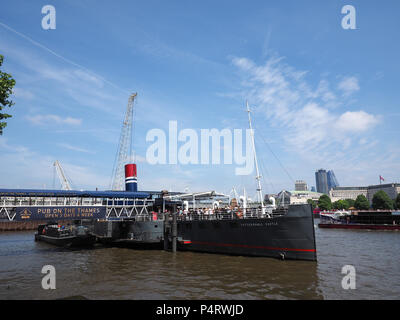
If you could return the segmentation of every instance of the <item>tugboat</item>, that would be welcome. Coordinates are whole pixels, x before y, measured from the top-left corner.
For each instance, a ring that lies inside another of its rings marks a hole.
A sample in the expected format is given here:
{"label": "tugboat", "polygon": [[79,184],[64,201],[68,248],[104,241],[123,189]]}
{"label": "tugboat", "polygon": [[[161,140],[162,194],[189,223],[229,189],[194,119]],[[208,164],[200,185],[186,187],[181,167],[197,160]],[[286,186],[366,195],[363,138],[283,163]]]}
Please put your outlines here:
{"label": "tugboat", "polygon": [[56,222],[50,222],[44,225],[39,225],[37,233],[35,235],[35,241],[42,241],[59,246],[66,247],[86,247],[93,246],[96,241],[96,236],[91,233],[88,227],[81,225],[72,225],[67,227],[60,225]]}

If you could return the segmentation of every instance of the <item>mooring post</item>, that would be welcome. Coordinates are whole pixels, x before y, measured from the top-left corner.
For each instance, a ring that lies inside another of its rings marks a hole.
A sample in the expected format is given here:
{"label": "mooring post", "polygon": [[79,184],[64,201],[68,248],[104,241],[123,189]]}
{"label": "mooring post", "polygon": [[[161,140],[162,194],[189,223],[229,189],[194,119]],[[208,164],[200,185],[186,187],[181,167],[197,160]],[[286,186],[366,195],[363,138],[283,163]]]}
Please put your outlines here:
{"label": "mooring post", "polygon": [[172,222],[172,252],[176,252],[177,246],[177,213],[175,210],[172,214],[173,219]]}
{"label": "mooring post", "polygon": [[168,213],[164,212],[163,214],[164,218],[164,250],[168,251],[169,239],[169,231],[168,233],[169,227],[169,218]]}

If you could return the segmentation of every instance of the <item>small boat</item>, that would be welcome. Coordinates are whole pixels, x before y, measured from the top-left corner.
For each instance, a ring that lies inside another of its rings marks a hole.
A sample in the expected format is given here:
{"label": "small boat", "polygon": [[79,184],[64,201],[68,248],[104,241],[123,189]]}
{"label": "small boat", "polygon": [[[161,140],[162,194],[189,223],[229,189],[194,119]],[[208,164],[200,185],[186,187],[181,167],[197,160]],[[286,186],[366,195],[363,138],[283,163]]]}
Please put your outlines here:
{"label": "small boat", "polygon": [[96,241],[96,236],[90,232],[87,226],[79,225],[63,226],[58,224],[54,222],[49,223],[44,225],[39,225],[37,233],[35,235],[35,241],[42,241],[59,246],[66,247],[82,247],[93,246]]}

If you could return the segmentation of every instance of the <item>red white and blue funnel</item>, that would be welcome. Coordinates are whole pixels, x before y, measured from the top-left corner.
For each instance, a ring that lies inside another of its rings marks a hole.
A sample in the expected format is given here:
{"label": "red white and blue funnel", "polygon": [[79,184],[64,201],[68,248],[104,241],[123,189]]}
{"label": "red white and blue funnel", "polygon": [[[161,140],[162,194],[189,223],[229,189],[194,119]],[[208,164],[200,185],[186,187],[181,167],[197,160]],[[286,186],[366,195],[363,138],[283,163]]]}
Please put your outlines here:
{"label": "red white and blue funnel", "polygon": [[126,191],[133,192],[137,192],[137,171],[136,164],[126,164],[125,167],[125,179]]}

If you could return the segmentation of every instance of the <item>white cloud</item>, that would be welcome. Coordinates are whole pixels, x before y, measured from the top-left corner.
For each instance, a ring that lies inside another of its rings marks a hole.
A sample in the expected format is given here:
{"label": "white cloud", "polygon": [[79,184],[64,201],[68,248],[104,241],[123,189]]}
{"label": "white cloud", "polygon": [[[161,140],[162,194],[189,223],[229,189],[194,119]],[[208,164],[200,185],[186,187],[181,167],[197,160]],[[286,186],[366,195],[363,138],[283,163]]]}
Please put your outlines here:
{"label": "white cloud", "polygon": [[[2,151],[1,155],[0,178],[0,187],[7,188],[53,188],[54,170],[53,165],[55,158],[53,155],[34,151],[24,146],[11,144],[4,137],[0,137],[0,146]],[[97,187],[100,189],[107,189],[109,182],[107,177],[98,172],[91,166],[74,165],[59,159],[66,173],[73,183],[76,188],[80,189],[93,190]],[[57,180],[55,187],[59,185]]]}
{"label": "white cloud", "polygon": [[45,115],[42,115],[26,116],[26,119],[30,122],[35,125],[48,125],[57,124],[72,125],[77,126],[81,125],[82,121],[82,119],[75,118],[71,117],[67,117],[63,118],[57,115],[49,114]]}
{"label": "white cloud", "polygon": [[[128,92],[95,73],[81,66],[69,61],[68,63],[71,67],[60,66],[57,62],[50,59],[45,59],[35,51],[24,47],[14,47],[7,44],[1,43],[0,48],[3,52],[12,57],[18,64],[26,69],[26,72],[14,75],[20,79],[24,79],[28,76],[30,77],[25,81],[19,81],[19,87],[17,91],[21,91],[21,94],[28,98],[28,91],[38,97],[48,94],[41,88],[35,88],[34,83],[46,82],[46,90],[53,90],[57,93],[60,87],[63,90],[59,92],[60,100],[65,96],[72,98],[82,107],[89,107],[115,115],[115,106],[121,106],[121,110],[124,110],[125,100]],[[61,56],[60,58],[65,61]]]}
{"label": "white cloud", "polygon": [[347,77],[342,80],[338,85],[338,89],[340,89],[346,97],[359,90],[360,89],[357,78],[353,76],[354,77]]}
{"label": "white cloud", "polygon": [[[256,105],[255,111],[262,112],[270,122],[270,126],[280,128],[286,149],[295,152],[316,163],[324,161],[328,157],[332,158],[332,153],[340,156],[339,150],[349,150],[355,142],[359,146],[357,135],[373,128],[379,123],[380,117],[361,110],[339,112],[338,107],[343,109],[344,101],[340,100],[341,95],[332,90],[327,79],[320,79],[316,88],[306,79],[307,71],[300,71],[284,63],[282,58],[270,58],[264,65],[259,66],[247,58],[236,58],[232,60],[234,65],[240,69],[244,78],[242,82],[244,93],[252,105]],[[350,77],[343,80],[340,86],[340,90],[344,91],[348,94],[359,89],[357,77]],[[346,158],[346,151],[341,155]]]}
{"label": "white cloud", "polygon": [[237,66],[244,70],[249,70],[255,67],[253,62],[249,60],[246,58],[233,58],[233,60],[232,62]]}
{"label": "white cloud", "polygon": [[339,130],[345,130],[351,132],[362,132],[372,128],[379,123],[379,117],[369,114],[363,111],[357,111],[353,112],[349,111],[341,115],[338,119],[336,126]]}
{"label": "white cloud", "polygon": [[58,146],[60,146],[60,147],[75,151],[85,153],[89,153],[93,154],[96,152],[94,152],[91,150],[90,150],[83,148],[72,145],[65,143],[59,143]]}
{"label": "white cloud", "polygon": [[34,98],[34,94],[28,90],[18,87],[17,87],[13,89],[13,93],[16,97],[21,98],[28,100],[32,100]]}
{"label": "white cloud", "polygon": [[73,71],[74,75],[78,76],[80,78],[85,81],[91,82],[98,87],[102,88],[104,86],[104,82],[103,79],[97,76],[85,71],[78,69]]}

